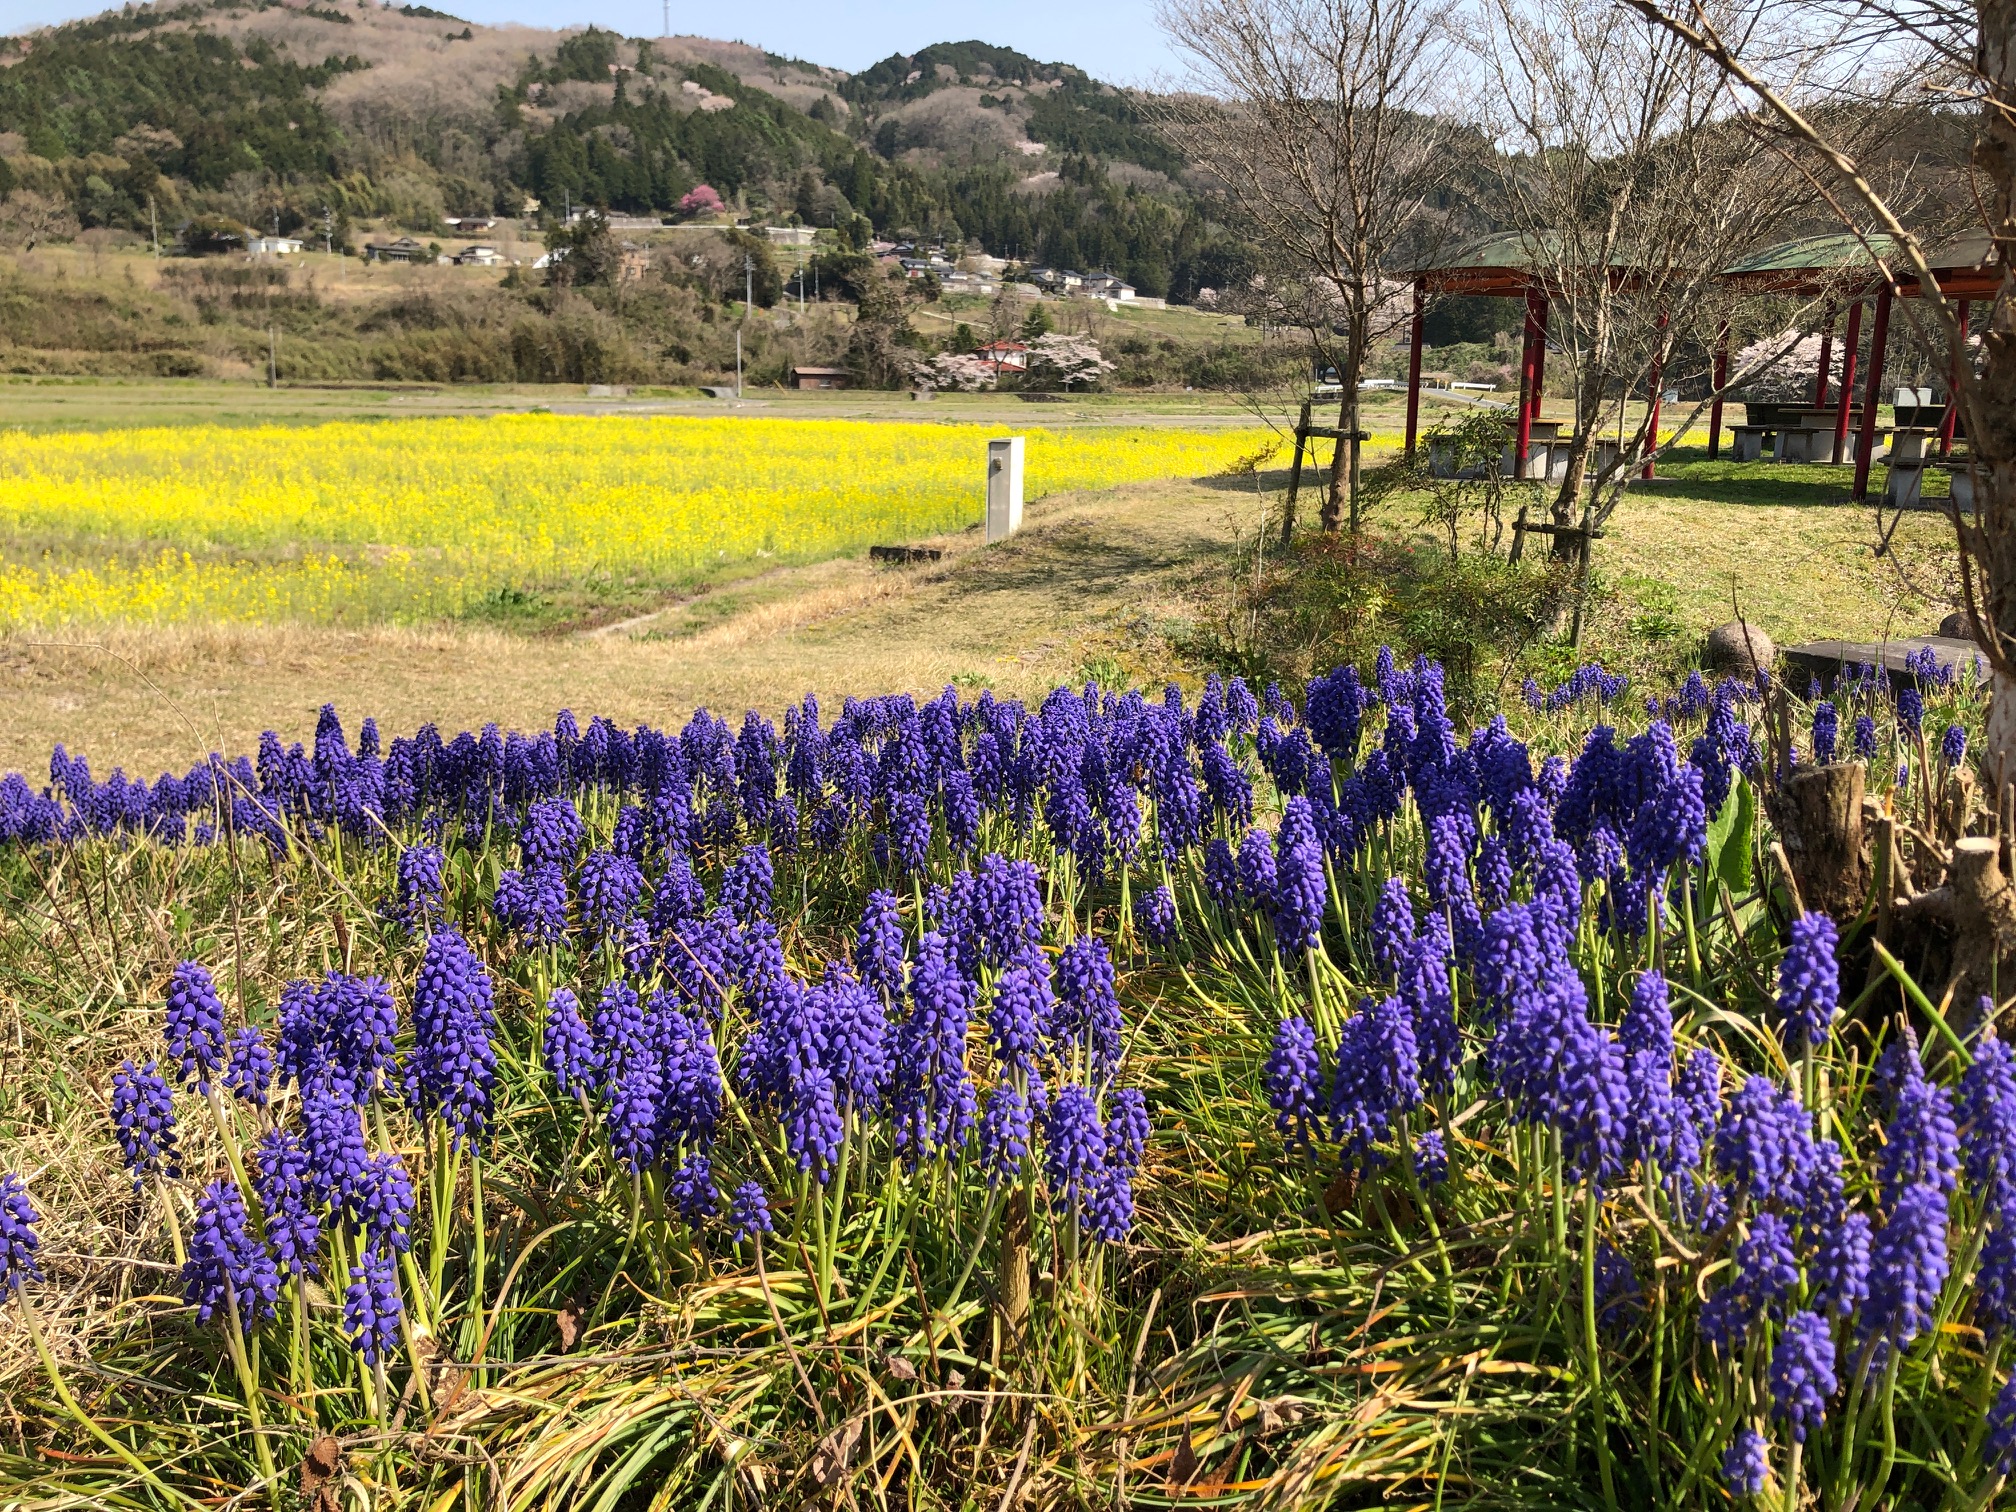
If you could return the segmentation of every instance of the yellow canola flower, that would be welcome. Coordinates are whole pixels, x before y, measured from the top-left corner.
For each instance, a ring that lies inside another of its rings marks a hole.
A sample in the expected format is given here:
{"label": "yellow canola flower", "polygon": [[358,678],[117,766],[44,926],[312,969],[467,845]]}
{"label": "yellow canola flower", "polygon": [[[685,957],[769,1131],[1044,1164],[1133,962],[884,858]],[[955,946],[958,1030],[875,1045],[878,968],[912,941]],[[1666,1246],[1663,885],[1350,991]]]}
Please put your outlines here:
{"label": "yellow canola flower", "polygon": [[[752,558],[807,560],[959,528],[980,516],[985,442],[999,427],[775,419],[518,416],[335,423],[311,428],[204,426],[0,437],[0,626],[88,621],[295,620],[323,623],[434,619],[500,588],[558,585],[595,577],[673,583]],[[1028,496],[1215,472],[1255,449],[1255,431],[1104,428],[1026,432]]]}

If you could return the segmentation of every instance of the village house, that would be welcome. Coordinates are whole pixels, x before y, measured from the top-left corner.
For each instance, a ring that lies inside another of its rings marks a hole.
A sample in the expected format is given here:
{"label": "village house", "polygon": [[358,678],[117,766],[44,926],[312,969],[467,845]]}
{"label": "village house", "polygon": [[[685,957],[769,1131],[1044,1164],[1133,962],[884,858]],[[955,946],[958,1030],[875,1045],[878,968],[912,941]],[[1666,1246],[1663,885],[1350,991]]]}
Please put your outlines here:
{"label": "village house", "polygon": [[367,243],[363,250],[365,261],[408,263],[423,262],[433,260],[422,243],[410,236],[402,236],[389,243]]}

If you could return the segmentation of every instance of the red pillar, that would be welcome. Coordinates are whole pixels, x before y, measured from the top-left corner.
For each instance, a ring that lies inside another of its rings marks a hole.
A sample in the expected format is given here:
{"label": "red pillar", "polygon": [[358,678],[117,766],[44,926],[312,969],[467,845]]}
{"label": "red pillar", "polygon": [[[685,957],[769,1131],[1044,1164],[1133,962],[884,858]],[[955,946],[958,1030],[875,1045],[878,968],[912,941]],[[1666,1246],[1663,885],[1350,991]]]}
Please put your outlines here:
{"label": "red pillar", "polygon": [[1966,344],[1971,313],[1971,301],[1963,300],[1958,303],[1959,354],[1950,370],[1948,399],[1939,434],[1939,455],[1949,456],[1956,431],[1961,371],[1960,364],[1967,361]]}
{"label": "red pillar", "polygon": [[1538,388],[1535,351],[1536,305],[1542,299],[1537,290],[1529,288],[1521,360],[1521,388],[1514,453],[1514,477],[1523,477],[1531,439],[1531,426],[1534,415],[1533,395]]}
{"label": "red pillar", "polygon": [[1822,336],[1815,384],[1813,404],[1817,407],[1827,404],[1828,383],[1832,356],[1833,326],[1836,311],[1830,302],[1824,310]]}
{"label": "red pillar", "polygon": [[1859,503],[1866,499],[1869,474],[1872,463],[1877,406],[1879,402],[1893,290],[1886,283],[1877,293],[1862,413],[1858,436],[1853,500]]}
{"label": "red pillar", "polygon": [[[1649,412],[1646,437],[1646,458],[1642,472],[1643,480],[1653,480],[1656,475],[1655,455],[1658,447],[1658,432],[1662,403],[1663,363],[1660,354],[1655,350],[1650,375]],[[1662,334],[1669,322],[1663,311],[1658,317],[1657,328]],[[1663,334],[1659,339],[1663,342]]]}
{"label": "red pillar", "polygon": [[1724,404],[1723,393],[1728,381],[1729,349],[1729,328],[1726,321],[1720,328],[1713,360],[1712,379],[1715,392],[1710,411],[1710,433],[1707,458],[1712,461],[1718,458]]}
{"label": "red pillar", "polygon": [[1410,343],[1405,438],[1405,455],[1410,461],[1415,455],[1418,429],[1421,371],[1424,335],[1424,284],[1418,279],[1414,282]]}
{"label": "red pillar", "polygon": [[1837,465],[1843,460],[1855,378],[1863,303],[1858,300],[1850,307],[1843,347],[1842,372],[1836,414],[1835,437],[1831,461]]}

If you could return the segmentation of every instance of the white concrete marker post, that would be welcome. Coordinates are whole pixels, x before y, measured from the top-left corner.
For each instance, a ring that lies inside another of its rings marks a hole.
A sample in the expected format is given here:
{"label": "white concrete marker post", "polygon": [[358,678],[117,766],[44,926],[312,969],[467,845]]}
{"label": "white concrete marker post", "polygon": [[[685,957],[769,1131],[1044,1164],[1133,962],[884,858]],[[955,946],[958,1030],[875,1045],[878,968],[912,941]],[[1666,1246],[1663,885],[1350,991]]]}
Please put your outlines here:
{"label": "white concrete marker post", "polygon": [[1024,437],[1016,436],[988,441],[985,530],[986,542],[992,544],[1006,539],[1021,527],[1023,508]]}

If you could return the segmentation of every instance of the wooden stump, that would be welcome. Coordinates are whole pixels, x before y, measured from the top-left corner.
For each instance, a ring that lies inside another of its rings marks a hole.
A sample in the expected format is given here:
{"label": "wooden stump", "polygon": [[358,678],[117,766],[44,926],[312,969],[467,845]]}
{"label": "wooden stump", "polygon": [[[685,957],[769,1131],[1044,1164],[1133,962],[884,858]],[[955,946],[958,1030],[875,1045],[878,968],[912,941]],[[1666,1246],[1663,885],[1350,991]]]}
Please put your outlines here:
{"label": "wooden stump", "polygon": [[1861,913],[1868,894],[1873,871],[1863,820],[1864,767],[1857,761],[1798,770],[1767,801],[1772,822],[1782,840],[1804,906],[1845,924]]}

